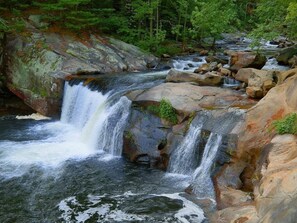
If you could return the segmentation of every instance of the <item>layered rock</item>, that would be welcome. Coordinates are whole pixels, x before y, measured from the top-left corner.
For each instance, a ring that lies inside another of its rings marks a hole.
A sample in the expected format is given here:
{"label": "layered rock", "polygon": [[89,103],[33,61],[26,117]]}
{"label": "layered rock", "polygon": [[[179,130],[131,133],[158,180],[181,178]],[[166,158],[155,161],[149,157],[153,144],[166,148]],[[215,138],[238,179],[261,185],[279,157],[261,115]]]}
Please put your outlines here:
{"label": "layered rock", "polygon": [[169,82],[181,83],[182,82],[192,82],[197,84],[201,86],[218,86],[222,84],[223,78],[219,75],[213,72],[209,72],[203,75],[194,73],[186,72],[179,71],[174,69],[171,69],[168,74],[166,78],[166,81]]}
{"label": "layered rock", "polygon": [[[297,93],[297,76],[292,76],[282,83],[271,89],[265,97],[255,106],[249,110],[246,115],[246,120],[244,124],[238,131],[238,143],[237,150],[229,164],[226,164],[216,176],[214,180],[216,189],[217,200],[219,209],[224,209],[217,213],[215,222],[239,222],[244,219],[248,222],[295,222],[291,220],[296,218],[295,212],[292,211],[291,204],[294,209],[295,195],[295,187],[290,185],[295,184],[294,179],[295,176],[290,165],[295,162],[295,157],[296,137],[275,138],[272,142],[273,145],[268,147],[274,150],[267,149],[266,145],[268,145],[275,134],[272,130],[272,122],[283,117],[287,114],[297,111],[297,105],[296,101]],[[242,194],[240,191],[250,192],[251,197],[256,197],[254,201],[245,199],[248,194]],[[230,197],[236,197],[239,196],[242,202],[238,203],[230,202]],[[238,210],[241,214],[234,217],[234,211]],[[262,220],[254,220],[258,216]],[[229,220],[223,221],[222,216]],[[281,211],[285,211],[285,215],[281,214]],[[274,211],[279,208],[280,211]]]}
{"label": "layered rock", "polygon": [[230,61],[230,70],[234,72],[236,72],[242,68],[253,68],[260,69],[265,65],[267,60],[265,56],[261,54],[257,54],[250,52],[232,52],[230,56],[231,56]]}
{"label": "layered rock", "polygon": [[61,102],[61,95],[63,88],[63,79],[69,75],[78,74],[105,73],[110,73],[128,71],[143,70],[152,65],[157,61],[155,57],[145,54],[136,47],[111,38],[105,38],[93,35],[88,39],[83,40],[73,36],[63,35],[55,33],[42,33],[32,27],[26,31],[29,33],[25,36],[17,35],[10,35],[5,49],[7,54],[6,75],[8,79],[7,85],[9,89],[22,99],[35,110],[44,115],[58,115]]}
{"label": "layered rock", "polygon": [[164,98],[170,101],[173,107],[178,111],[183,114],[189,114],[193,112],[202,110],[203,108],[208,109],[222,108],[231,107],[242,107],[251,106],[257,103],[253,100],[249,99],[244,95],[238,92],[229,89],[225,89],[217,87],[209,87],[199,86],[193,85],[189,83],[165,83],[152,88],[145,91],[136,91],[132,92],[127,95],[130,100],[137,104],[142,105],[147,105],[159,103]]}

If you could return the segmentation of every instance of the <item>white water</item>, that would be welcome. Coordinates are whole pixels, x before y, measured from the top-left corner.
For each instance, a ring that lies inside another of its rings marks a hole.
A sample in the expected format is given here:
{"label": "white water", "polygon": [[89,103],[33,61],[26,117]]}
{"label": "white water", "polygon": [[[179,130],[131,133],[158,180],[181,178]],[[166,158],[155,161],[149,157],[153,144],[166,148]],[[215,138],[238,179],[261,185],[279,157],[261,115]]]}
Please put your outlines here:
{"label": "white water", "polygon": [[121,97],[116,103],[111,106],[108,106],[108,95],[103,95],[99,92],[89,90],[88,88],[81,85],[70,86],[67,82],[65,85],[65,96],[63,104],[61,119],[62,122],[71,124],[79,129],[82,134],[81,141],[86,144],[91,148],[95,150],[104,151],[115,156],[121,156],[123,141],[122,143],[123,134],[127,118],[128,118],[131,104],[131,101],[125,97]]}
{"label": "white water", "polygon": [[[83,207],[76,197],[72,196],[65,199],[61,201],[58,205],[59,209],[62,213],[61,218],[62,219],[67,222],[85,222],[89,220],[94,216],[100,216],[101,222],[128,222],[132,221],[143,222],[155,222],[154,218],[147,214],[140,214],[128,213],[124,211],[117,208],[122,205],[126,199],[133,199],[133,197],[142,196],[149,197],[166,197],[173,200],[179,200],[183,202],[183,207],[175,213],[173,217],[164,217],[161,222],[191,223],[201,223],[205,219],[204,214],[202,210],[199,206],[183,197],[179,193],[167,194],[136,194],[129,192],[127,192],[121,195],[111,195],[113,196],[106,195],[96,196],[92,195],[88,195],[88,207]],[[111,203],[105,203],[110,199]]]}
{"label": "white water", "polygon": [[180,60],[182,59],[173,60],[173,68],[177,70],[186,71],[184,70],[189,71],[191,71],[192,72],[200,66],[205,63],[208,63],[206,62],[204,57],[198,57],[203,61],[199,62],[195,62],[192,60]]}
{"label": "white water", "polygon": [[33,166],[37,165],[46,168],[57,168],[67,160],[80,159],[84,159],[95,154],[105,152],[114,156],[120,156],[122,152],[122,141],[124,128],[128,117],[131,103],[126,97],[121,97],[116,103],[111,106],[107,105],[108,99],[108,95],[103,95],[99,92],[92,91],[81,85],[69,86],[66,82],[61,121],[48,123],[42,123],[29,128],[25,131],[42,138],[37,140],[33,139],[32,140],[22,137],[22,140],[8,141],[0,141],[0,163],[1,175],[7,178],[23,175]]}
{"label": "white water", "polygon": [[200,195],[201,194],[207,198],[214,198],[214,193],[213,184],[211,178],[211,168],[214,162],[218,149],[222,142],[222,136],[218,134],[214,133],[211,133],[206,145],[204,151],[201,163],[200,165],[195,171],[192,178],[193,184],[193,192]]}
{"label": "white water", "polygon": [[195,169],[198,161],[196,153],[198,144],[199,144],[200,136],[202,127],[205,120],[205,117],[201,117],[199,120],[198,124],[195,125],[191,124],[187,134],[183,140],[177,148],[173,152],[170,157],[170,160],[168,168],[168,172],[186,175],[191,175]]}

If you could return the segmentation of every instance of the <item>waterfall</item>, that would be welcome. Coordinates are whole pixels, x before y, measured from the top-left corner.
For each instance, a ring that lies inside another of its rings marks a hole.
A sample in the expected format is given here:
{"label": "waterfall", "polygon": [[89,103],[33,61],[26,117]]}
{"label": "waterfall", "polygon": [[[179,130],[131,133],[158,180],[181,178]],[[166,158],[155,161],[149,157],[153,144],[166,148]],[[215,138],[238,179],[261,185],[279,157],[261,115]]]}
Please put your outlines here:
{"label": "waterfall", "polygon": [[182,174],[187,175],[192,174],[195,169],[198,163],[197,154],[197,147],[199,143],[202,127],[205,120],[205,116],[201,116],[199,119],[197,124],[192,123],[189,129],[187,134],[183,140],[177,148],[173,152],[170,159],[169,164],[168,171],[172,173]]}
{"label": "waterfall", "polygon": [[192,177],[193,181],[193,192],[196,194],[202,194],[207,197],[209,198],[213,198],[214,196],[213,184],[211,178],[211,168],[214,162],[215,157],[222,142],[222,136],[218,134],[214,133],[211,133],[204,150],[203,155],[200,166],[196,169]]}
{"label": "waterfall", "polygon": [[82,86],[82,84],[70,86],[67,82],[65,85],[63,105],[62,108],[61,121],[77,128],[82,132],[81,141],[83,142],[93,149],[100,151],[104,151],[115,156],[120,156],[122,152],[122,143],[123,134],[127,119],[130,111],[131,101],[123,96],[112,104],[109,104],[109,95],[107,94],[103,95],[102,93],[96,91],[92,91],[86,87]]}

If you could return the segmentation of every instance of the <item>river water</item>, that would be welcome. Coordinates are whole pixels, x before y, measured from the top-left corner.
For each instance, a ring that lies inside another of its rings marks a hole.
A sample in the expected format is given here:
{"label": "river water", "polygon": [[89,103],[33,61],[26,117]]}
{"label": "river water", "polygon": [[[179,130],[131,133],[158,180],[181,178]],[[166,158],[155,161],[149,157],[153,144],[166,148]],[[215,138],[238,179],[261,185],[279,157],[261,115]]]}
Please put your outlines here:
{"label": "river water", "polygon": [[[192,223],[207,222],[204,212],[194,201],[195,197],[184,192],[185,188],[191,183],[191,177],[167,173],[144,166],[133,164],[121,157],[122,135],[129,112],[131,102],[122,95],[127,91],[152,87],[163,82],[168,71],[144,73],[120,76],[113,76],[106,82],[107,78],[102,78],[104,88],[98,88],[101,83],[90,86],[91,90],[79,84],[66,84],[61,121],[22,119],[17,119],[13,116],[1,117],[0,122],[0,223],[13,222],[143,222],[171,222]],[[194,62],[190,59],[184,60],[177,60],[173,63],[176,68],[190,70],[204,62],[202,57],[202,62]],[[193,133],[191,139],[196,140],[200,133],[199,126],[188,133]],[[207,160],[200,162],[205,166],[209,167],[213,157],[206,155]],[[190,148],[194,143],[183,141],[180,147]],[[217,148],[221,139],[219,135],[213,135],[214,140]],[[181,171],[173,169],[172,173],[183,173],[187,172],[182,166]],[[190,166],[192,171],[198,166]],[[196,175],[201,169],[195,171]]]}

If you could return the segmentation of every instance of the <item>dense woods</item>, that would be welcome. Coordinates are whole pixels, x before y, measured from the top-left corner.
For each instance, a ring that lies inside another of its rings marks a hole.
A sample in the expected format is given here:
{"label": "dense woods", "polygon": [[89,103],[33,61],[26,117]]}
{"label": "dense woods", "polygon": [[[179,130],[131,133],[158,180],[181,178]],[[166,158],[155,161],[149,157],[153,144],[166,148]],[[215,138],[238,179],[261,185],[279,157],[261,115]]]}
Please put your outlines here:
{"label": "dense woods", "polygon": [[[166,46],[178,43],[184,48],[196,44],[201,44],[205,38],[210,38],[214,41],[224,32],[230,32],[238,30],[243,31],[247,31],[256,43],[263,38],[271,40],[280,35],[284,35],[291,38],[297,38],[297,1],[283,0],[207,0],[110,0],[106,1],[86,0],[51,0],[47,1],[41,0],[13,0],[7,1],[1,0],[0,5],[1,16],[0,21],[0,30],[5,32],[10,31],[20,31],[30,15],[40,15],[40,19],[44,25],[43,29],[48,29],[51,27],[58,27],[80,33],[88,31],[97,32],[111,35],[133,44],[137,45],[146,50],[160,54],[169,50]],[[171,46],[171,54],[178,49]]]}

